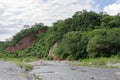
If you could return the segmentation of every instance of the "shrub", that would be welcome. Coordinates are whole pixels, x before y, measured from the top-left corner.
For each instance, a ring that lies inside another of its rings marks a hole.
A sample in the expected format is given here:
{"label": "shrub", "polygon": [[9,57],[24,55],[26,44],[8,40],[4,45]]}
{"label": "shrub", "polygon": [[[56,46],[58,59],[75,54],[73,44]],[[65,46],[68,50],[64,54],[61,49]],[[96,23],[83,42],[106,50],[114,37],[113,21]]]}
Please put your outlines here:
{"label": "shrub", "polygon": [[57,55],[58,55],[58,57],[62,59],[67,59],[65,58],[72,60],[73,59],[86,58],[87,56],[86,48],[88,41],[90,37],[88,34],[80,32],[80,31],[76,32],[69,32],[65,35],[64,36],[60,43],[59,43],[57,48],[56,48],[54,53]]}
{"label": "shrub", "polygon": [[97,34],[92,38],[90,39],[87,46],[87,50],[89,57],[102,57],[100,56],[105,57],[109,57],[113,55],[119,55],[120,47],[120,42],[119,44],[120,40],[120,28],[116,28],[114,29],[108,29],[106,30],[106,34],[102,35],[104,34]]}

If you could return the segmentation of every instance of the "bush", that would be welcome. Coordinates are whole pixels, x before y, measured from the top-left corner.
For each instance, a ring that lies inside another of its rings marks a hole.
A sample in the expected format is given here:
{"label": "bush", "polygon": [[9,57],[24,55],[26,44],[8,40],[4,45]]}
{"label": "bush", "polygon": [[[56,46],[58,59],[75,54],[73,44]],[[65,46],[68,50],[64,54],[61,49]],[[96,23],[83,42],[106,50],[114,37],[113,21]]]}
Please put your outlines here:
{"label": "bush", "polygon": [[88,53],[86,51],[86,47],[90,37],[88,34],[80,32],[80,31],[76,32],[69,32],[66,34],[58,45],[57,48],[56,48],[54,53],[61,59],[67,59],[71,60],[76,59],[76,60],[82,58],[86,58]]}
{"label": "bush", "polygon": [[92,38],[89,40],[87,47],[87,52],[89,53],[88,56],[91,57],[109,57],[113,55],[119,55],[120,49],[120,42],[119,44],[120,40],[120,28],[116,28],[114,29],[110,29],[106,30],[106,34],[102,35],[104,34],[97,34]]}

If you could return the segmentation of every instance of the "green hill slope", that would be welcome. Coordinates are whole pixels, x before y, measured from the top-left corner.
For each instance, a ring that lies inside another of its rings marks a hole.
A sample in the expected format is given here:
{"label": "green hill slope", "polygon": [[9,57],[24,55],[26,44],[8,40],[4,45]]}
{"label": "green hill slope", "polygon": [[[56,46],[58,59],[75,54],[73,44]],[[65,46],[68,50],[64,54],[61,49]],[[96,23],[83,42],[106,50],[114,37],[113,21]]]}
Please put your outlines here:
{"label": "green hill slope", "polygon": [[[120,55],[120,17],[119,15],[113,16],[103,13],[99,13],[91,12],[93,11],[88,12],[85,10],[82,11],[79,11],[74,14],[71,18],[68,18],[64,20],[58,20],[57,22],[53,23],[53,25],[54,26],[46,28],[49,30],[47,32],[43,34],[39,34],[35,32],[37,36],[36,37],[37,40],[35,44],[30,47],[26,49],[21,51],[13,52],[13,54],[17,54],[17,56],[22,57],[30,57],[47,58],[51,58],[55,57],[59,59],[63,59],[76,60],[85,58],[90,57],[109,57],[113,55]],[[22,32],[18,33],[16,37],[18,38],[13,37],[12,44],[15,43],[19,42],[22,37],[17,36]],[[52,51],[54,55],[54,56],[51,57],[49,54],[50,51],[55,44],[57,44],[57,46]],[[29,31],[30,30],[30,31],[30,33],[35,31],[34,30],[35,27],[33,27],[33,31],[32,31],[30,29],[26,29],[25,32],[25,33],[29,33]],[[23,30],[22,35],[24,32]],[[38,30],[37,28],[36,30]]]}

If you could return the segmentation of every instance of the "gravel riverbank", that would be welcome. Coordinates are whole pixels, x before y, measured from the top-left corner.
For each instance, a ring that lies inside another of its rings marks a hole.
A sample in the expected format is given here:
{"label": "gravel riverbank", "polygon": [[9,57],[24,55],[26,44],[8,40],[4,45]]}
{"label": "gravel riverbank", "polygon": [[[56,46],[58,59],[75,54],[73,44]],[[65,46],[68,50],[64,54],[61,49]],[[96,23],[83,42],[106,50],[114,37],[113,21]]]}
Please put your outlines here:
{"label": "gravel riverbank", "polygon": [[[15,64],[11,62],[0,61],[0,80],[120,80],[120,69],[103,68],[90,67],[78,66],[73,66],[66,63],[68,62],[64,61],[38,61],[30,62],[27,64],[31,64],[33,66],[33,70],[31,71],[26,71],[25,68],[21,68],[19,67]],[[37,79],[34,79],[34,77],[37,77]]]}
{"label": "gravel riverbank", "polygon": [[34,74],[40,77],[41,78],[43,79],[41,80],[120,80],[120,69],[103,68],[90,67],[80,66],[73,66],[66,63],[68,62],[62,61],[36,61],[34,62],[30,62],[29,64],[33,65],[34,69],[30,72],[30,74]]}
{"label": "gravel riverbank", "polygon": [[27,73],[24,69],[22,69],[15,64],[11,62],[0,61],[0,80],[35,80],[32,76]]}

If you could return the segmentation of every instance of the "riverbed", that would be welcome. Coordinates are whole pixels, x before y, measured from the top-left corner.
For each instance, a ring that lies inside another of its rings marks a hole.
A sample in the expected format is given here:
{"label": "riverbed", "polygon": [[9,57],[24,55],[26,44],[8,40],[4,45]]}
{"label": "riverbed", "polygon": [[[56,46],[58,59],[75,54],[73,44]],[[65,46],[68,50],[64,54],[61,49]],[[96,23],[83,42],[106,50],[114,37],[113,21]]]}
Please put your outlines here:
{"label": "riverbed", "polygon": [[103,68],[90,67],[80,66],[75,66],[67,64],[69,62],[65,61],[46,61],[40,60],[42,61],[36,61],[28,63],[31,64],[33,66],[33,70],[29,72],[30,74],[35,75],[39,77],[43,80],[120,80],[120,69]]}

